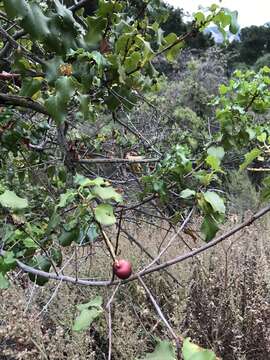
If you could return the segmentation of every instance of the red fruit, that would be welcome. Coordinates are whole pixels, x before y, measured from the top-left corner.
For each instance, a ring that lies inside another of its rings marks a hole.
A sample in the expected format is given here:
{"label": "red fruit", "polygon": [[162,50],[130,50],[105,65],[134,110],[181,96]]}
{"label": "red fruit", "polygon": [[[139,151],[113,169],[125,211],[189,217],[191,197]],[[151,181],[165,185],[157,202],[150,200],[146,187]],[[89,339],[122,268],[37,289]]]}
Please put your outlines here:
{"label": "red fruit", "polygon": [[132,271],[132,267],[130,262],[126,260],[122,259],[118,260],[116,260],[113,265],[113,271],[116,276],[121,279],[126,279],[131,275]]}

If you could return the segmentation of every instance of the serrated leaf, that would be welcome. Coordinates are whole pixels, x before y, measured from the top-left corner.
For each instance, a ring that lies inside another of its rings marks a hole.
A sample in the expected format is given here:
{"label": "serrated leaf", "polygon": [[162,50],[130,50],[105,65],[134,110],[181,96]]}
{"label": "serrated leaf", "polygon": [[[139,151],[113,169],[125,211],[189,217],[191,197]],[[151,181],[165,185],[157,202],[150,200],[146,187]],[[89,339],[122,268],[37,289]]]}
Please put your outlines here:
{"label": "serrated leaf", "polygon": [[16,195],[15,192],[7,190],[1,195],[0,196],[0,204],[4,207],[9,208],[13,210],[20,210],[24,209],[28,207],[28,203],[27,199],[21,198]]}
{"label": "serrated leaf", "polygon": [[166,341],[159,341],[156,347],[155,348],[155,352],[146,354],[143,358],[137,358],[137,360],[174,360],[176,359],[175,354],[175,350],[173,346],[170,342]]}
{"label": "serrated leaf", "polygon": [[8,16],[12,18],[16,17],[17,16],[25,16],[27,13],[29,9],[29,6],[25,0],[4,0],[4,6]]}
{"label": "serrated leaf", "polygon": [[46,36],[50,34],[49,23],[50,19],[46,16],[43,13],[41,9],[37,4],[33,3],[34,4],[29,4],[28,10],[26,15],[23,17],[22,24],[23,28],[34,38],[32,39],[42,39],[46,37]]}
{"label": "serrated leaf", "polygon": [[94,46],[96,45],[100,42],[103,37],[103,32],[106,28],[107,22],[106,18],[92,16],[88,16],[86,20],[88,26],[88,30],[84,38],[85,42],[90,46]]}
{"label": "serrated leaf", "polygon": [[67,110],[67,106],[73,95],[75,91],[75,84],[71,77],[61,76],[55,83],[56,94],[50,96],[45,102],[45,106],[48,112],[56,122],[57,124],[61,124],[65,121]]}
{"label": "serrated leaf", "polygon": [[116,219],[113,212],[113,208],[111,205],[107,204],[101,204],[97,206],[94,211],[95,217],[98,222],[103,225],[108,226],[115,224],[116,220]]}
{"label": "serrated leaf", "polygon": [[261,150],[257,148],[254,149],[249,152],[250,153],[245,154],[245,160],[240,166],[240,171],[242,171],[254,160],[261,154]]}
{"label": "serrated leaf", "polygon": [[75,319],[73,327],[72,326],[73,331],[77,331],[77,332],[85,330],[89,328],[93,321],[99,317],[101,315],[102,311],[103,310],[94,307],[89,310],[90,309],[84,309]]}
{"label": "serrated leaf", "polygon": [[204,193],[204,197],[207,202],[211,205],[214,211],[219,213],[224,214],[225,212],[225,207],[223,199],[217,194],[216,193],[211,191],[208,191]]}

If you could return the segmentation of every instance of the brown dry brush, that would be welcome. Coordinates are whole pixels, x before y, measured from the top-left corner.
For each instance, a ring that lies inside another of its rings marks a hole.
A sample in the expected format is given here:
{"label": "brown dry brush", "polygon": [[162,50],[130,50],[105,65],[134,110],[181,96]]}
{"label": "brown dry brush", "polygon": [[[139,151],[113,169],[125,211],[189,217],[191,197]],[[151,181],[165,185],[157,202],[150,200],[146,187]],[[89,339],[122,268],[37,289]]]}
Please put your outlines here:
{"label": "brown dry brush", "polygon": [[[244,248],[237,248],[241,253],[232,252],[228,269],[216,254],[216,262],[208,265],[207,274],[196,265],[193,274],[193,278],[189,288],[185,311],[185,317],[181,324],[181,330],[205,347],[212,347],[223,360],[242,360],[263,360],[270,357],[270,309],[269,284],[265,277],[266,268],[262,257],[266,257],[265,261],[269,262],[269,255],[259,253],[255,245],[243,252]],[[255,232],[249,239],[245,237],[244,241],[253,241],[252,237],[257,237]]]}

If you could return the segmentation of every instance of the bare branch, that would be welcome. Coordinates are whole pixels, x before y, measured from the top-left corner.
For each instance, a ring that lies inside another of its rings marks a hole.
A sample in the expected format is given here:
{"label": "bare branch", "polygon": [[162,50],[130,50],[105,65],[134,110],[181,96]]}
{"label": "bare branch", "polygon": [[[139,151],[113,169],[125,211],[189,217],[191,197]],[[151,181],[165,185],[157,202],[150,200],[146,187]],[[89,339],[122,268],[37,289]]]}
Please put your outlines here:
{"label": "bare branch", "polygon": [[21,49],[25,54],[27,56],[34,61],[40,64],[45,65],[45,62],[34,54],[33,54],[27,50],[24,46],[20,45],[7,31],[0,27],[0,33],[2,36],[3,37],[7,39],[7,40],[13,48],[18,49],[16,48],[21,48]]}
{"label": "bare branch", "polygon": [[144,289],[151,301],[156,311],[161,319],[168,329],[171,334],[175,340],[177,349],[177,359],[181,360],[180,359],[180,342],[179,344],[180,337],[176,335],[176,334],[166,318],[165,317],[160,307],[148,288],[140,276],[138,278],[142,285]]}
{"label": "bare branch", "polygon": [[111,158],[100,158],[86,159],[74,160],[74,162],[76,162],[84,164],[93,164],[120,163],[129,163],[133,164],[136,163],[156,163],[160,161],[160,159],[156,158],[144,159],[139,157],[135,159],[131,159]]}
{"label": "bare branch", "polygon": [[[60,281],[69,282],[75,284],[87,286],[107,286],[116,285],[119,283],[125,283],[133,281],[148,274],[163,270],[171,266],[184,261],[197,255],[215,246],[224,240],[230,237],[244,228],[251,225],[257,220],[269,212],[270,212],[270,204],[255,214],[249,219],[231,229],[229,231],[197,249],[185,254],[178,256],[159,265],[157,265],[144,271],[143,273],[139,273],[135,274],[126,280],[120,281],[119,280],[112,282],[109,280],[94,280],[75,278],[70,276],[58,275],[55,273],[50,273],[36,269],[32,267],[25,264],[18,260],[16,260],[17,266],[27,273],[31,273],[39,276]],[[4,252],[2,249],[0,252],[0,256],[4,256]]]}

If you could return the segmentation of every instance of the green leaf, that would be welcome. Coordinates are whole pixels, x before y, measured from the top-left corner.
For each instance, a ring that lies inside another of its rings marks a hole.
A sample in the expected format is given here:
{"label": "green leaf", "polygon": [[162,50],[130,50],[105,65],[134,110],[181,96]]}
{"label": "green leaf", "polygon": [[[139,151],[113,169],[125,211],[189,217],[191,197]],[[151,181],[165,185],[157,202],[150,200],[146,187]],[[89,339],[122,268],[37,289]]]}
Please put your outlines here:
{"label": "green leaf", "polygon": [[223,84],[221,86],[220,84],[219,91],[221,95],[225,95],[228,91],[228,87]]}
{"label": "green leaf", "polygon": [[0,289],[3,290],[9,288],[10,284],[8,280],[6,278],[2,272],[0,272]]}
{"label": "green leaf", "polygon": [[89,228],[88,228],[86,236],[87,236],[88,241],[93,242],[97,239],[99,235],[98,231],[97,224],[93,223],[91,224],[90,224]]}
{"label": "green leaf", "polygon": [[216,193],[211,191],[208,191],[204,193],[204,197],[207,202],[211,205],[214,211],[219,213],[224,214],[225,212],[225,207],[223,199],[217,194]]}
{"label": "green leaf", "polygon": [[74,199],[76,195],[76,191],[75,193],[74,191],[70,189],[66,191],[66,193],[60,195],[60,201],[58,205],[56,206],[62,208],[66,206],[71,203]]}
{"label": "green leaf", "polygon": [[210,155],[206,158],[206,163],[210,166],[213,171],[221,171],[220,164],[220,160],[214,156]]}
{"label": "green leaf", "polygon": [[115,224],[116,220],[116,219],[113,212],[113,208],[111,205],[107,204],[101,204],[97,206],[94,211],[95,217],[98,222],[103,225],[109,226]]}
{"label": "green leaf", "polygon": [[81,188],[91,186],[96,186],[107,185],[108,183],[103,178],[99,177],[98,177],[95,179],[91,179],[87,178],[82,175],[78,174],[76,174],[74,178],[74,180],[75,184],[80,186]]}
{"label": "green leaf", "polygon": [[26,78],[24,79],[23,79],[20,95],[28,97],[31,97],[39,91],[41,87],[43,79],[41,78]]}
{"label": "green leaf", "polygon": [[182,350],[183,360],[216,360],[216,356],[215,355],[212,351],[204,349],[195,344],[190,342],[190,338],[186,338],[184,341]]}
{"label": "green leaf", "polygon": [[122,201],[122,197],[119,193],[115,191],[113,187],[107,187],[95,186],[92,191],[93,194],[99,197],[103,200],[115,200],[116,202],[120,202]]}
{"label": "green leaf", "polygon": [[180,197],[184,199],[194,196],[196,193],[194,190],[188,189],[186,189],[182,191],[181,190]]}
{"label": "green leaf", "polygon": [[56,266],[61,266],[63,258],[61,250],[59,249],[52,248],[50,252],[50,255],[53,261],[55,262]]}
{"label": "green leaf", "polygon": [[207,242],[213,239],[219,229],[219,227],[216,221],[212,216],[209,215],[205,216],[205,217],[201,226],[201,232],[202,232],[204,236],[204,240]]}
{"label": "green leaf", "polygon": [[8,16],[12,18],[14,18],[17,16],[25,16],[29,10],[29,6],[25,0],[4,0],[4,6]]}
{"label": "green leaf", "polygon": [[29,4],[27,14],[23,17],[22,24],[22,25],[26,32],[28,32],[33,38],[34,39],[42,39],[49,35],[50,34],[49,23],[50,19],[46,16],[43,13],[41,9],[37,4],[34,3],[30,5]]}
{"label": "green leaf", "polygon": [[207,151],[208,155],[215,157],[221,161],[223,158],[225,154],[224,148],[222,147],[215,147],[213,146],[209,148],[208,149]]}
{"label": "green leaf", "polygon": [[245,154],[245,160],[240,166],[240,171],[242,171],[254,160],[261,154],[261,150],[257,148],[254,149],[249,152],[250,153]]}
{"label": "green leaf", "polygon": [[107,22],[106,18],[91,16],[92,17],[88,16],[86,20],[88,26],[88,30],[84,38],[85,42],[90,46],[94,46],[98,44],[101,40],[103,36],[103,32],[106,28]]}
{"label": "green leaf", "polygon": [[231,16],[230,26],[229,29],[232,34],[237,34],[239,30],[239,25],[237,19],[238,21],[238,12],[236,11],[232,11],[228,14]]}
{"label": "green leaf", "polygon": [[53,230],[60,224],[61,220],[60,215],[55,212],[52,215],[48,224],[47,231],[47,233],[49,233]]}
{"label": "green leaf", "polygon": [[258,141],[263,142],[265,142],[267,138],[267,133],[266,132],[262,132],[261,134],[257,136]]}
{"label": "green leaf", "polygon": [[73,95],[75,91],[75,84],[71,77],[62,76],[58,78],[55,84],[56,94],[50,96],[45,102],[45,106],[47,110],[52,117],[58,125],[63,123],[65,121],[67,110],[67,106]]}
{"label": "green leaf", "polygon": [[[47,272],[49,272],[51,265],[51,261],[45,256],[37,255],[30,263],[30,265],[37,269]],[[46,284],[49,280],[48,278],[30,273],[29,274],[29,279],[33,282],[40,286],[42,286]]]}
{"label": "green leaf", "polygon": [[76,241],[78,238],[80,234],[80,231],[78,226],[76,226],[76,227],[70,230],[71,231],[66,231],[64,230],[58,240],[59,244],[64,247],[69,246],[71,245],[72,241]]}
{"label": "green leaf", "polygon": [[13,191],[6,190],[1,196],[0,194],[0,204],[4,207],[9,208],[13,210],[20,210],[24,209],[28,207],[28,203],[27,199],[21,198],[16,195]]}
{"label": "green leaf", "polygon": [[103,302],[103,298],[100,296],[98,296],[91,300],[87,303],[80,304],[76,305],[77,309],[81,311],[85,309],[88,309],[92,307],[101,308]]}
{"label": "green leaf", "polygon": [[77,331],[77,332],[81,331],[86,330],[89,328],[93,321],[97,319],[102,313],[103,312],[102,309],[98,309],[97,307],[93,307],[89,310],[90,309],[83,309],[79,315],[75,319],[73,327],[72,326],[73,331]]}
{"label": "green leaf", "polygon": [[136,359],[139,360],[174,360],[176,359],[175,354],[175,350],[173,346],[170,342],[166,341],[159,341],[156,347],[155,348],[155,352],[146,354],[143,358]]}
{"label": "green leaf", "polygon": [[32,238],[28,237],[24,239],[23,242],[24,246],[27,248],[33,249],[37,249],[38,247],[38,246],[34,241]]}

